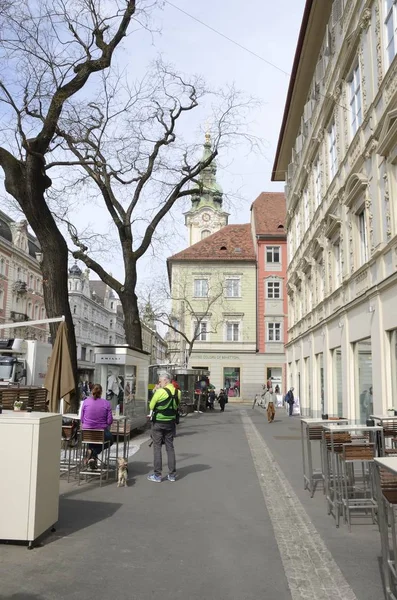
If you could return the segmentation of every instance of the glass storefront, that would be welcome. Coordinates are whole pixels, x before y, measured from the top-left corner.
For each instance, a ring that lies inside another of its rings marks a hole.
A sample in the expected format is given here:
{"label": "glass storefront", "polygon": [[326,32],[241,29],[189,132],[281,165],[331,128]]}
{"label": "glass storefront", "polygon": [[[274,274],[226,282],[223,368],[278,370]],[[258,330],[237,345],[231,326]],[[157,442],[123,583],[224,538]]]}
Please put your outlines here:
{"label": "glass storefront", "polygon": [[311,375],[312,377],[311,368],[311,361],[310,357],[304,358],[305,378],[305,396],[303,404],[309,412],[308,411],[309,416],[312,416],[312,404],[311,381]]}
{"label": "glass storefront", "polygon": [[341,348],[334,349],[333,359],[334,357],[334,384],[335,386],[334,393],[336,393],[337,407],[337,416],[343,416],[343,406],[342,383],[342,361]]}
{"label": "glass storefront", "polygon": [[223,372],[223,379],[224,383],[223,385],[229,397],[233,397],[240,396],[240,367],[224,367]]}
{"label": "glass storefront", "polygon": [[317,360],[317,384],[318,388],[317,392],[319,396],[320,400],[321,408],[321,414],[324,414],[325,405],[324,396],[324,368],[323,353],[316,354]]}
{"label": "glass storefront", "polygon": [[358,371],[357,375],[358,387],[359,415],[361,424],[366,422],[366,421],[373,412],[373,398],[372,375],[372,352],[371,339],[369,338],[355,344],[355,350],[356,362]]}
{"label": "glass storefront", "polygon": [[396,408],[397,404],[397,330],[390,331],[390,350],[391,364],[392,386],[392,395],[393,401],[388,403],[387,408]]}

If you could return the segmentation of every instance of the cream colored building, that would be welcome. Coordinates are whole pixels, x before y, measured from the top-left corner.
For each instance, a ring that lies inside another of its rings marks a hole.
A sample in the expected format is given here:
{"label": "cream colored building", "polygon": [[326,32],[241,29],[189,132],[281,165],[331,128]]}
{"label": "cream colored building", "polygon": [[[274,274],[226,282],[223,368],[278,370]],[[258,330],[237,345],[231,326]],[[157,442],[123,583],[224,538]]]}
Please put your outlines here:
{"label": "cream colored building", "polygon": [[273,180],[286,182],[288,242],[289,333],[287,349],[288,379],[300,398],[304,413],[318,417],[322,412],[337,414],[362,422],[372,413],[382,414],[390,407],[397,408],[397,51],[397,4],[395,0],[308,0],[300,33],[274,167]]}
{"label": "cream colored building", "polygon": [[[192,340],[198,332],[187,367],[210,370],[210,381],[217,389],[226,388],[230,390],[229,397],[238,400],[241,392],[242,399],[251,399],[260,391],[265,380],[265,356],[257,353],[256,300],[256,259],[250,224],[238,225],[229,225],[192,246],[168,259],[171,292],[173,300],[172,313],[175,327],[186,333],[187,339]],[[177,334],[168,338],[171,363],[186,364],[187,342]]]}

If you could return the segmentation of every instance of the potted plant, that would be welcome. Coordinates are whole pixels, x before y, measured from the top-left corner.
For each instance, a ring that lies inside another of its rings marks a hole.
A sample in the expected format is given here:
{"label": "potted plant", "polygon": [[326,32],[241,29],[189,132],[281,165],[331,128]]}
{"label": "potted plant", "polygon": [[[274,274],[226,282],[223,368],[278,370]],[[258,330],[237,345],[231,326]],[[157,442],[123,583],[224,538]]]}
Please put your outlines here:
{"label": "potted plant", "polygon": [[23,405],[23,401],[19,400],[16,400],[14,403],[14,411],[20,411],[22,409]]}
{"label": "potted plant", "polygon": [[389,408],[387,411],[388,415],[392,417],[396,416],[395,415],[395,411],[394,408]]}

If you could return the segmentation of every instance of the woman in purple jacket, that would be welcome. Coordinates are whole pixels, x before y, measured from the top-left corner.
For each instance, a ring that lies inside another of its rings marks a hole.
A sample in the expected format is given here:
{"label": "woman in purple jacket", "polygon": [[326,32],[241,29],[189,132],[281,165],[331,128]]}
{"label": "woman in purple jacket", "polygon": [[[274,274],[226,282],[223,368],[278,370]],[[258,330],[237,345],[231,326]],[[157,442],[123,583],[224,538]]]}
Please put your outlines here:
{"label": "woman in purple jacket", "polygon": [[[91,397],[86,398],[84,401],[81,414],[81,421],[82,429],[103,429],[105,433],[105,446],[112,445],[113,438],[109,428],[113,421],[112,411],[110,402],[102,397],[102,388],[99,384],[95,384],[91,391]],[[93,444],[88,444],[88,453],[87,460],[91,468],[96,468],[98,455],[101,451],[97,445]]]}

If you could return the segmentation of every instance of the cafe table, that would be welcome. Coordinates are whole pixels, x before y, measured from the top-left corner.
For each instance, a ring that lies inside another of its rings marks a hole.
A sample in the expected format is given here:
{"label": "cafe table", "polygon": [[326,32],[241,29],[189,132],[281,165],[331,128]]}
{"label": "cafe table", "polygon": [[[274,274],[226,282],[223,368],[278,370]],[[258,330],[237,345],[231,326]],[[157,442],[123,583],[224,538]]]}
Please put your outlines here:
{"label": "cafe table", "polygon": [[317,441],[321,442],[322,434],[322,428],[324,424],[334,423],[341,424],[348,423],[348,419],[336,419],[306,418],[301,418],[301,433],[302,453],[304,489],[309,491],[312,498],[319,480],[324,482],[324,472],[323,457],[321,453],[321,469],[313,469],[312,441]]}
{"label": "cafe table", "polygon": [[397,578],[396,571],[397,549],[396,531],[395,514],[393,508],[397,501],[397,457],[387,457],[375,458],[375,480],[376,492],[378,500],[378,521],[381,540],[382,558],[382,566],[385,590],[385,596],[387,600],[396,600],[397,596]]}
{"label": "cafe table", "polygon": [[335,519],[337,528],[339,527],[342,508],[342,493],[338,460],[338,455],[335,449],[336,445],[335,438],[336,433],[364,434],[368,432],[370,439],[372,435],[378,456],[382,456],[384,449],[383,427],[379,426],[369,426],[361,424],[349,424],[337,425],[333,424],[323,425],[322,439],[323,453],[324,459],[328,466],[327,447],[327,432],[329,435],[329,443],[328,450],[330,453],[331,465],[331,469],[326,469],[326,474],[325,489],[328,513],[333,515]]}

